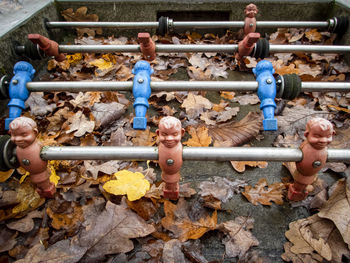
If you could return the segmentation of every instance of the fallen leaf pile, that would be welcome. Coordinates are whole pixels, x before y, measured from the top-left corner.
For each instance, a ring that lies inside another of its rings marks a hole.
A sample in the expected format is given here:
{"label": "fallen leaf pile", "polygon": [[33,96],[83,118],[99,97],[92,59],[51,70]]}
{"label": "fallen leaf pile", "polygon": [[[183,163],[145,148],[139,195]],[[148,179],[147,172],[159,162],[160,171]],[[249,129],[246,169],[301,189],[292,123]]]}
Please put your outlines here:
{"label": "fallen leaf pile", "polygon": [[[243,176],[251,170],[262,171],[268,166],[268,162],[231,162],[232,175],[220,174],[220,169],[198,180],[190,174],[182,174],[180,185],[180,199],[176,202],[163,199],[160,172],[156,162],[141,163],[121,160],[97,161],[88,160],[82,161],[51,161],[49,167],[57,188],[56,198],[48,200],[40,198],[25,171],[0,172],[0,262],[17,262],[21,263],[44,262],[176,262],[264,262],[258,252],[262,243],[253,233],[254,218],[249,214],[241,215],[239,209],[231,211],[226,205],[237,198],[246,207],[264,209],[277,206],[288,210],[301,205],[313,210],[314,215],[289,223],[282,259],[291,262],[342,262],[342,258],[350,258],[349,181],[342,179],[329,189],[325,186],[317,188],[303,203],[293,204],[286,202],[286,191],[289,181],[271,181],[264,178],[255,181]],[[187,147],[225,147],[252,146],[264,138],[259,100],[256,94],[240,92],[155,92],[151,94],[147,130],[137,131],[132,129],[133,113],[132,108],[133,98],[130,92],[32,92],[27,102],[23,115],[34,119],[38,124],[41,142],[45,145],[78,146],[139,146],[156,147],[157,139],[155,131],[162,116],[177,116],[186,130],[183,144]],[[277,117],[279,126],[274,145],[281,147],[297,147],[302,140],[307,120],[315,116],[330,119],[336,127],[337,133],[331,146],[335,148],[348,148],[350,133],[350,95],[338,92],[320,93],[301,93],[295,100],[287,102],[276,100],[280,111]],[[250,70],[258,61],[250,56],[243,59],[244,66],[236,62],[233,54],[213,53],[180,53],[160,54],[150,63],[154,70],[151,81],[178,80],[193,80],[197,81],[210,80],[224,81],[230,78],[231,71]],[[45,81],[133,81],[132,67],[143,57],[138,53],[119,53],[99,54],[78,53],[67,55],[64,62],[48,61],[47,72],[39,77]],[[349,77],[349,69],[340,54],[308,54],[296,52],[270,55],[269,59],[278,74],[296,73],[305,81],[343,81]],[[268,37],[271,44],[332,44],[335,35],[313,29],[292,29],[279,29]],[[209,33],[204,35],[194,32],[151,37],[158,44],[238,44],[239,33],[229,31],[222,37]],[[101,29],[78,28],[75,44],[112,45],[137,44],[137,39],[122,37],[100,37]],[[88,13],[86,6],[76,10],[70,9],[61,12],[67,21],[98,21],[98,16]],[[220,246],[210,260],[205,258],[206,252],[205,244],[211,241],[213,237]],[[350,174],[347,162],[326,166],[337,174]]]}

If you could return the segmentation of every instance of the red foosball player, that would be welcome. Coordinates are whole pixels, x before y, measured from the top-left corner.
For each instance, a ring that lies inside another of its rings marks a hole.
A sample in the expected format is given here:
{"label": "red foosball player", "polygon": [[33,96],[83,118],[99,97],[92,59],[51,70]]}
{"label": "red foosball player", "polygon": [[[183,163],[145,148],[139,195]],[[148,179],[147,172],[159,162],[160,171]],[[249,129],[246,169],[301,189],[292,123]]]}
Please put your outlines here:
{"label": "red foosball player", "polygon": [[288,198],[293,201],[300,201],[306,198],[309,192],[313,190],[312,183],[314,182],[316,174],[324,167],[327,160],[327,146],[332,142],[332,137],[335,133],[332,124],[328,120],[321,118],[314,118],[307,122],[305,134],[306,139],[300,146],[303,156],[301,161],[296,163],[296,170],[293,175],[294,183],[289,185]]}
{"label": "red foosball player", "polygon": [[163,190],[163,194],[164,198],[172,199],[175,200],[179,198],[179,190],[180,170],[183,162],[182,157],[182,151],[183,147],[181,143],[181,139],[185,132],[181,125],[181,123],[178,119],[174,117],[169,116],[161,119],[159,123],[159,128],[156,132],[159,137],[159,144],[158,148],[159,162],[160,167],[162,170],[162,179],[165,183]]}
{"label": "red foosball player", "polygon": [[11,136],[11,141],[17,145],[16,150],[17,158],[20,164],[24,169],[30,173],[30,177],[32,182],[37,186],[36,190],[42,198],[43,197],[52,198],[56,190],[54,184],[50,182],[49,177],[50,177],[47,166],[47,161],[43,161],[40,157],[40,154],[42,146],[41,145],[36,138],[38,133],[37,125],[32,119],[25,117],[18,117],[12,121],[9,125],[9,132]]}

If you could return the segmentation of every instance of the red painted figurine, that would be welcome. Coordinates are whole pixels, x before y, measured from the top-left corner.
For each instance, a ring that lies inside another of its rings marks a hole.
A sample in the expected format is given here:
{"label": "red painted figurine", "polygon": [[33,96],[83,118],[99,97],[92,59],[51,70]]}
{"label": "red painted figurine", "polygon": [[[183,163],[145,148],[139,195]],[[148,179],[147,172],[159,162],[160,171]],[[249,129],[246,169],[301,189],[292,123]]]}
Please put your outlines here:
{"label": "red painted figurine", "polygon": [[162,170],[162,179],[165,183],[163,190],[163,194],[164,198],[172,199],[175,200],[179,198],[179,190],[180,170],[183,162],[182,157],[182,148],[181,139],[185,132],[181,125],[181,123],[178,119],[174,117],[169,116],[161,119],[159,123],[159,128],[156,132],[159,137],[159,147],[158,145],[159,163],[160,167]]}
{"label": "red painted figurine", "polygon": [[36,186],[36,190],[42,198],[43,197],[52,198],[56,190],[54,184],[50,182],[49,177],[50,177],[49,172],[47,168],[47,161],[43,161],[40,157],[40,152],[42,147],[36,138],[38,133],[37,125],[32,119],[25,117],[20,117],[15,119],[10,123],[9,128],[10,128],[9,132],[11,136],[11,141],[17,145],[16,150],[17,158],[20,164],[24,169],[30,173],[30,177],[32,181]]}
{"label": "red painted figurine", "polygon": [[244,11],[246,18],[245,16],[244,25],[244,34],[245,36],[250,33],[254,33],[256,30],[256,18],[255,18],[258,12],[256,5],[252,4],[247,5]]}
{"label": "red painted figurine", "polygon": [[309,192],[313,190],[312,183],[314,182],[316,174],[324,167],[327,160],[327,145],[332,142],[332,137],[335,133],[332,124],[328,120],[321,118],[313,118],[307,122],[305,134],[306,140],[301,143],[300,148],[303,154],[303,159],[299,162],[296,163],[296,170],[293,175],[294,183],[289,185],[288,198],[293,201],[299,201],[305,199]]}

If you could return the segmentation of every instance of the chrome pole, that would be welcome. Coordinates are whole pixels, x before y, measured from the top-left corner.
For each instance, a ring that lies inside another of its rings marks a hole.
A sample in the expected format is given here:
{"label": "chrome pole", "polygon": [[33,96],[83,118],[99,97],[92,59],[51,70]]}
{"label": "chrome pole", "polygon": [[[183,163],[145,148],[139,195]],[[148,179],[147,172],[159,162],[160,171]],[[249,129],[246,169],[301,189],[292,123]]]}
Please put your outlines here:
{"label": "chrome pole", "polygon": [[[88,27],[93,28],[102,27],[106,28],[127,29],[133,29],[156,28],[159,26],[159,22],[74,22],[72,21],[68,22],[64,22],[59,21],[55,22],[46,22],[46,26],[49,28],[58,28],[77,27],[84,28]],[[179,22],[173,21],[171,26],[176,29],[177,28],[240,28],[244,27],[244,21],[177,21]],[[255,25],[259,28],[271,28],[282,27],[303,28],[307,27],[316,28],[325,28],[329,27],[329,22],[315,21],[257,21]]]}
{"label": "chrome pole", "polygon": [[[166,91],[168,92],[173,91],[257,91],[258,87],[258,82],[254,81],[158,81],[160,82],[151,81],[150,85],[153,92]],[[29,91],[34,92],[43,92],[66,91],[70,92],[103,91],[131,91],[133,86],[133,81],[54,81],[49,82],[28,82],[26,86]],[[302,87],[300,91],[307,92],[330,92],[334,91],[341,92],[350,92],[350,82],[301,82]]]}
{"label": "chrome pole", "polygon": [[[238,45],[236,44],[229,45],[225,44],[220,45],[216,44],[210,45],[199,45],[191,44],[187,45],[169,44],[157,44],[156,47],[156,52],[163,53],[167,53],[204,52],[218,52],[233,53],[238,50]],[[95,53],[108,52],[115,52],[119,53],[124,52],[141,52],[140,45],[59,45],[59,49],[60,53],[78,53],[91,52]],[[270,53],[287,52],[309,52],[332,53],[345,53],[350,52],[350,46],[342,46],[320,45],[270,45]]]}
{"label": "chrome pole", "polygon": [[[257,147],[184,147],[183,152],[183,159],[186,160],[209,161],[229,161],[233,160],[238,161],[302,161],[302,153],[300,149],[292,148]],[[64,147],[44,147],[42,150],[40,155],[43,160],[145,160],[158,160],[158,148],[154,147],[116,147],[112,146],[108,147],[88,146],[84,147],[74,146],[68,146]],[[328,162],[346,162],[350,161],[350,149],[328,149]]]}

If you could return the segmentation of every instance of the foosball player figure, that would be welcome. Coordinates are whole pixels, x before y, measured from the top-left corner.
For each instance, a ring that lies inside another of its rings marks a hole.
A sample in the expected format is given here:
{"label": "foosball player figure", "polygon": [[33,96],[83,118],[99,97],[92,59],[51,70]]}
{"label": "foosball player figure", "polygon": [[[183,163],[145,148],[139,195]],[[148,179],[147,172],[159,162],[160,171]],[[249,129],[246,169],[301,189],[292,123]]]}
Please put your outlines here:
{"label": "foosball player figure", "polygon": [[324,167],[327,160],[327,146],[332,142],[332,137],[335,133],[332,124],[328,120],[321,118],[313,118],[307,122],[305,134],[306,139],[300,146],[303,156],[301,161],[296,163],[296,170],[293,175],[294,183],[289,185],[288,195],[288,199],[295,201],[300,201],[306,198],[309,192],[313,190],[312,184],[316,178],[317,173]]}
{"label": "foosball player figure", "polygon": [[9,126],[9,132],[11,136],[11,141],[16,144],[16,155],[21,167],[30,173],[30,178],[32,182],[36,185],[36,190],[41,197],[52,198],[56,190],[54,184],[50,182],[49,177],[50,177],[49,172],[47,166],[47,161],[43,161],[40,157],[42,146],[37,139],[38,131],[35,121],[29,118],[25,117],[18,117],[11,122]]}
{"label": "foosball player figure", "polygon": [[255,33],[256,29],[256,16],[258,12],[258,8],[254,4],[250,3],[252,4],[247,5],[244,11],[246,18],[245,16],[244,25],[244,35],[246,35],[250,33]]}
{"label": "foosball player figure", "polygon": [[180,171],[183,162],[182,157],[182,151],[183,147],[181,141],[181,139],[184,134],[185,130],[182,128],[181,123],[178,119],[174,117],[169,116],[161,119],[159,123],[159,128],[156,132],[159,138],[158,155],[159,153],[159,164],[162,171],[162,179],[165,183],[163,190],[163,194],[164,198],[175,200],[179,198],[179,189]]}

